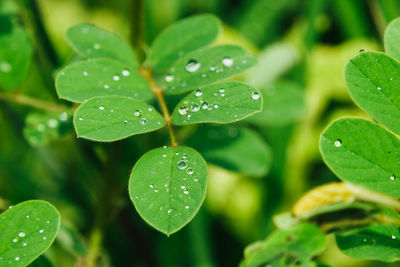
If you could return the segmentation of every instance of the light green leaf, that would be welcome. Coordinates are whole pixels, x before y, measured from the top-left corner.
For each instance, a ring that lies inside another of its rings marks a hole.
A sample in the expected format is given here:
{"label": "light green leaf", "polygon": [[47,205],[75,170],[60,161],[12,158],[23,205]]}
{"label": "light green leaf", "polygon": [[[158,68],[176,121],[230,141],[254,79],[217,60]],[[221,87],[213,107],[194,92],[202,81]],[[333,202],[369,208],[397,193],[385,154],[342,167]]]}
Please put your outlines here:
{"label": "light green leaf", "polygon": [[386,53],[391,56],[397,59],[398,60],[400,60],[400,48],[398,44],[399,44],[400,40],[400,18],[397,18],[390,22],[385,31],[384,39],[385,49]]}
{"label": "light green leaf", "polygon": [[184,19],[172,25],[162,32],[155,40],[152,45],[151,52],[151,57],[152,69],[156,71],[165,71],[169,69],[178,58],[190,52],[207,45],[214,41],[219,33],[220,29],[220,22],[215,16],[208,14],[202,14]]}
{"label": "light green leaf", "polygon": [[147,104],[130,98],[118,96],[104,96],[92,98],[80,106],[76,111],[74,117],[74,125],[78,137],[96,141],[102,141],[106,142],[118,140],[137,134],[153,131],[163,127],[166,123],[162,117],[154,108]]}
{"label": "light green leaf", "polygon": [[198,211],[205,197],[207,181],[207,167],[205,162],[199,153],[193,149],[188,147],[165,147],[152,150],[144,155],[136,164],[132,172],[129,183],[129,193],[132,201],[137,211],[144,220],[156,229],[168,235],[177,231],[187,224],[195,215]]}
{"label": "light green leaf", "polygon": [[48,202],[36,200],[32,200],[21,203],[6,211],[0,215],[0,266],[5,267],[10,266],[14,267],[21,266],[26,266],[48,249],[53,242],[60,225],[60,216],[57,210]]}
{"label": "light green leaf", "polygon": [[[370,226],[336,235],[336,241],[339,248],[347,255],[354,258],[384,261],[385,262],[392,262],[400,260],[400,227],[393,225],[375,224]],[[395,218],[400,219],[400,215],[391,210],[385,209],[385,215]]]}
{"label": "light green leaf", "polygon": [[85,58],[108,58],[117,60],[126,63],[134,67],[138,64],[135,56],[127,42],[112,32],[102,29],[90,24],[79,24],[68,29],[67,34],[67,40],[72,48],[80,55]]}
{"label": "light green leaf", "polygon": [[31,60],[32,50],[31,42],[27,33],[22,28],[16,27],[9,33],[0,35],[0,87],[5,90],[10,90],[20,86],[24,81],[28,72]]}
{"label": "light green leaf", "polygon": [[123,63],[109,59],[93,59],[72,64],[63,69],[58,75],[56,79],[56,86],[58,94],[61,98],[74,102],[81,103],[93,97],[97,96],[114,95],[125,96],[144,101],[152,98],[153,94],[146,80],[135,70]]}
{"label": "light green leaf", "polygon": [[342,180],[363,186],[369,189],[387,194],[396,198],[400,198],[400,182],[398,177],[400,177],[400,144],[398,139],[392,134],[380,126],[372,122],[363,119],[351,118],[335,120],[322,134],[320,140],[320,149],[323,159],[332,171]]}
{"label": "light green leaf", "polygon": [[187,144],[199,151],[206,161],[243,174],[255,176],[263,176],[268,172],[272,161],[272,154],[270,148],[260,136],[256,132],[249,129],[230,126],[210,126],[198,129],[194,135],[187,140]]}
{"label": "light green leaf", "polygon": [[255,56],[250,54],[241,47],[230,45],[223,45],[201,49],[190,53],[182,57],[174,64],[169,73],[165,76],[164,83],[166,93],[171,94],[175,94],[187,92],[199,86],[206,85],[232,76],[242,72],[256,64],[257,61]]}
{"label": "light green leaf", "polygon": [[392,58],[382,53],[372,52],[363,52],[349,61],[345,69],[345,80],[350,94],[356,103],[376,120],[382,123],[395,132],[400,134],[400,94],[398,88],[400,88],[400,63]]}
{"label": "light green leaf", "polygon": [[287,81],[283,81],[275,84],[267,85],[260,89],[263,97],[263,106],[262,111],[249,118],[248,121],[260,125],[266,125],[279,126],[286,125],[293,122],[302,116],[305,110],[305,103],[302,90],[298,84]]}
{"label": "light green leaf", "polygon": [[228,123],[235,122],[261,111],[262,105],[262,98],[260,93],[258,90],[243,83],[235,81],[229,81],[210,85],[194,91],[180,101],[173,112],[172,123],[176,125],[184,125],[189,124],[210,122],[217,123]]}
{"label": "light green leaf", "polygon": [[309,266],[311,258],[324,250],[326,245],[325,237],[320,228],[315,225],[307,223],[301,223],[303,224],[298,224],[287,230],[276,230],[264,241],[258,242],[247,247],[244,252],[245,257],[240,266],[252,267],[261,266],[280,266],[284,267],[293,266]]}

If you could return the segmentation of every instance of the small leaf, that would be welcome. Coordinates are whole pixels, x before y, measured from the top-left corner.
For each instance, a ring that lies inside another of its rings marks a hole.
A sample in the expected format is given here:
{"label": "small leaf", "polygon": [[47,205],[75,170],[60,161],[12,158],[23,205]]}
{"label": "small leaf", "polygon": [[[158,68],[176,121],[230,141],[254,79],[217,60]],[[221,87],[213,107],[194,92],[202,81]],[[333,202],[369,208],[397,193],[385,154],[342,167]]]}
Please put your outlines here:
{"label": "small leaf", "polygon": [[326,244],[325,237],[320,228],[315,225],[308,223],[301,223],[303,224],[298,224],[287,230],[276,230],[264,241],[258,242],[249,246],[245,250],[245,257],[240,266],[252,267],[261,266],[308,266],[309,262],[313,256],[317,255],[325,249]]}
{"label": "small leaf", "polygon": [[256,89],[249,86],[243,83],[235,81],[231,81],[229,82],[224,82],[211,85],[195,90],[179,102],[173,113],[172,123],[176,125],[184,125],[188,124],[209,122],[218,123],[228,123],[237,121],[245,118],[260,111],[262,107],[262,98],[260,92]]}
{"label": "small leaf", "polygon": [[96,141],[104,141],[106,142],[118,140],[137,134],[153,131],[163,127],[166,123],[162,117],[154,108],[147,104],[130,98],[118,96],[105,96],[92,98],[80,106],[76,111],[74,117],[74,124],[77,135],[83,138]]}
{"label": "small leaf", "polygon": [[280,82],[275,84],[267,85],[260,89],[263,97],[263,106],[262,111],[249,118],[248,121],[260,125],[268,125],[277,126],[286,125],[293,122],[302,116],[305,110],[305,103],[303,93],[298,84],[288,81]]}
{"label": "small leaf", "polygon": [[0,266],[26,266],[48,249],[53,242],[60,225],[60,216],[57,210],[49,203],[44,201],[33,200],[21,203],[4,212],[0,216]]}
{"label": "small leaf", "polygon": [[79,24],[68,29],[67,34],[67,39],[72,48],[80,55],[85,58],[108,58],[117,60],[126,63],[134,67],[138,65],[136,57],[127,42],[122,39],[114,33],[97,27],[90,24]]}
{"label": "small leaf", "polygon": [[335,120],[322,134],[320,140],[320,150],[323,158],[326,163],[339,178],[345,181],[360,185],[369,189],[387,194],[394,197],[400,198],[400,177],[400,164],[400,144],[398,139],[392,134],[380,126],[372,122],[363,119],[351,118]]}
{"label": "small leaf", "polygon": [[[397,225],[375,224],[370,226],[340,234],[336,234],[336,242],[341,251],[350,257],[363,259],[376,260],[387,262],[392,262],[400,260],[400,229]],[[398,220],[400,219],[400,215],[393,211],[386,209],[385,214]]]}
{"label": "small leaf", "polygon": [[385,31],[384,39],[385,49],[386,53],[391,56],[398,60],[400,60],[400,48],[398,44],[399,44],[400,40],[400,18],[397,18],[390,22]]}
{"label": "small leaf", "polygon": [[392,58],[382,53],[372,52],[363,52],[349,61],[345,69],[345,80],[350,94],[356,103],[376,120],[382,123],[395,132],[400,134],[400,94],[398,90],[400,87],[400,63]]}
{"label": "small leaf", "polygon": [[144,101],[152,98],[153,94],[146,80],[135,70],[123,63],[108,59],[93,59],[76,63],[68,66],[59,73],[56,80],[56,86],[58,94],[61,98],[74,102],[81,103],[93,97],[98,96],[114,95],[125,96]]}
{"label": "small leaf", "polygon": [[215,16],[207,14],[199,15],[184,19],[172,25],[162,32],[155,40],[152,45],[151,56],[151,61],[153,70],[158,71],[165,71],[169,69],[178,58],[190,52],[207,45],[214,41],[219,33],[220,29],[220,22]]}
{"label": "small leaf", "polygon": [[230,45],[223,45],[201,49],[188,54],[180,58],[173,66],[165,77],[164,81],[166,94],[177,94],[187,92],[196,87],[209,84],[219,80],[221,80],[242,72],[256,64],[256,57],[250,54],[241,47]]}
{"label": "small leaf", "polygon": [[132,201],[141,217],[148,223],[156,229],[168,235],[177,231],[187,224],[195,215],[198,211],[205,197],[207,181],[207,167],[205,162],[199,153],[193,149],[188,147],[170,147],[155,149],[145,154],[136,164],[132,172],[129,183],[129,193]]}
{"label": "small leaf", "polygon": [[10,33],[0,35],[0,88],[7,90],[13,89],[20,86],[24,81],[28,72],[31,60],[32,48],[30,40],[28,34],[21,28],[18,27],[13,29]]}
{"label": "small leaf", "polygon": [[264,176],[268,171],[272,161],[272,154],[269,147],[261,137],[255,132],[249,129],[230,126],[211,126],[209,127],[203,127],[187,140],[188,144],[198,150],[208,163],[209,162],[218,165],[227,169],[254,176]]}

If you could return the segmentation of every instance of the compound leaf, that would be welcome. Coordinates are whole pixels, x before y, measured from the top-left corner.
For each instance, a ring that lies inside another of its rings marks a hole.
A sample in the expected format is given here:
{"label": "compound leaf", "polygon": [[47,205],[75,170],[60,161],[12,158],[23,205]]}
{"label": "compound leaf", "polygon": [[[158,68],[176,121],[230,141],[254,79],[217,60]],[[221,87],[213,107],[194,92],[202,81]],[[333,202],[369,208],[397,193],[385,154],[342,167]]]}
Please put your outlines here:
{"label": "compound leaf", "polygon": [[165,71],[169,69],[178,58],[190,52],[207,45],[214,41],[219,33],[220,29],[220,22],[215,16],[208,14],[199,15],[184,19],[172,25],[162,32],[155,40],[152,45],[151,54],[151,61],[153,70],[158,71]]}
{"label": "compound leaf", "polygon": [[77,135],[83,138],[96,141],[104,141],[106,142],[118,140],[137,134],[153,131],[163,127],[166,123],[162,117],[154,108],[147,104],[127,97],[117,96],[105,96],[92,98],[80,106],[76,111],[74,117],[74,124]]}
{"label": "compound leaf", "polygon": [[199,153],[193,149],[188,147],[166,147],[152,150],[139,159],[132,171],[129,183],[129,193],[132,201],[137,211],[144,220],[156,229],[168,235],[172,234],[180,229],[190,221],[198,211],[205,197],[207,181],[207,167],[205,162]]}
{"label": "compound leaf", "polygon": [[93,97],[97,96],[114,95],[125,96],[144,101],[152,98],[153,94],[146,80],[135,70],[123,63],[109,59],[93,59],[76,63],[68,66],[59,73],[56,80],[56,86],[58,94],[61,98],[74,102],[81,103]]}
{"label": "compound leaf", "polygon": [[205,48],[192,52],[180,58],[173,66],[168,74],[166,75],[164,80],[165,92],[169,94],[175,94],[187,92],[196,87],[209,84],[229,77],[242,72],[256,64],[257,61],[255,56],[249,53],[240,47],[232,45],[223,45],[213,47]]}
{"label": "compound leaf", "polygon": [[394,135],[375,123],[363,119],[353,118],[347,118],[334,121],[322,134],[320,140],[320,151],[325,162],[340,179],[363,186],[369,189],[387,194],[394,197],[399,198],[400,194],[399,180],[400,174],[400,145],[399,141]]}
{"label": "compound leaf", "polygon": [[235,81],[229,81],[210,85],[194,91],[180,101],[173,112],[172,123],[176,125],[184,125],[188,124],[209,122],[218,123],[228,123],[237,121],[245,118],[260,111],[262,107],[262,98],[260,93],[258,90],[243,83]]}
{"label": "compound leaf", "polygon": [[345,71],[345,80],[350,94],[356,103],[376,120],[382,123],[395,132],[400,134],[400,94],[398,88],[400,88],[400,63],[392,58],[382,53],[374,52],[363,52],[350,60],[346,66]]}
{"label": "compound leaf", "polygon": [[19,266],[26,266],[48,249],[53,242],[60,225],[60,216],[57,210],[49,203],[44,201],[33,200],[21,203],[4,212],[0,216],[0,266],[10,266],[14,267]]}
{"label": "compound leaf", "polygon": [[400,40],[400,18],[398,18],[391,21],[391,22],[387,27],[385,32],[384,39],[385,49],[386,53],[400,61],[400,48],[398,44]]}
{"label": "compound leaf", "polygon": [[72,48],[80,55],[85,58],[108,58],[117,60],[128,64],[134,67],[138,64],[135,56],[127,42],[122,39],[114,33],[90,24],[78,24],[68,29],[67,34],[67,40]]}

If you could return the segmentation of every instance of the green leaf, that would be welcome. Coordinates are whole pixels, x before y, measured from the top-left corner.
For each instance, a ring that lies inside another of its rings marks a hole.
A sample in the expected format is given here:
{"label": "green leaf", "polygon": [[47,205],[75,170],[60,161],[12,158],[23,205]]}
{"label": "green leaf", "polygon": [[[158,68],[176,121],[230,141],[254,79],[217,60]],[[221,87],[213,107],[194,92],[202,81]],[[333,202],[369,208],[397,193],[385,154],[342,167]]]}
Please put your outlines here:
{"label": "green leaf", "polygon": [[293,122],[302,116],[305,110],[305,103],[302,90],[298,84],[288,81],[285,81],[265,86],[260,89],[263,97],[263,106],[262,111],[249,118],[248,121],[260,125],[266,125],[279,126],[286,125]]}
{"label": "green leaf", "polygon": [[[344,233],[336,235],[336,241],[339,248],[347,255],[354,258],[384,261],[385,262],[392,262],[400,260],[400,229],[398,226],[386,224],[375,224],[370,226]],[[400,215],[393,211],[385,209],[386,216],[387,215],[394,218],[400,219]]]}
{"label": "green leaf", "polygon": [[131,66],[136,67],[138,63],[135,55],[126,41],[122,39],[114,33],[97,27],[90,24],[79,24],[68,29],[67,34],[67,40],[72,48],[80,55],[85,58],[108,58],[117,60],[122,62],[127,63]]}
{"label": "green leaf", "polygon": [[78,137],[96,141],[102,141],[106,142],[119,140],[137,134],[153,131],[163,127],[166,123],[162,117],[154,108],[147,104],[127,97],[115,96],[104,96],[92,98],[80,106],[76,111],[74,117],[74,125]]}
{"label": "green leaf", "polygon": [[167,71],[179,57],[183,56],[189,52],[196,50],[213,42],[219,34],[220,28],[220,22],[215,16],[207,14],[199,15],[184,19],[172,25],[162,32],[155,40],[152,45],[151,52],[151,57],[152,69],[156,71]]}
{"label": "green leaf", "polygon": [[398,90],[400,86],[400,63],[392,58],[382,53],[372,52],[363,52],[349,61],[345,69],[345,80],[350,94],[356,103],[376,120],[382,123],[395,132],[400,134],[400,94]]}
{"label": "green leaf", "polygon": [[152,150],[139,159],[132,171],[129,183],[129,193],[132,201],[137,211],[144,220],[156,229],[168,235],[177,231],[187,224],[195,215],[198,211],[205,197],[207,181],[207,167],[205,162],[199,153],[193,149],[188,147],[166,147]]}
{"label": "green leaf", "polygon": [[31,61],[32,49],[31,43],[28,34],[22,28],[16,27],[9,33],[0,35],[0,87],[5,90],[10,90],[20,86],[24,81],[27,75]]}
{"label": "green leaf", "polygon": [[369,189],[387,194],[396,198],[400,198],[400,180],[396,177],[400,177],[400,144],[398,139],[392,134],[380,126],[372,122],[363,119],[353,118],[346,118],[334,121],[322,134],[320,140],[320,151],[325,162],[340,179],[363,186]]}
{"label": "green leaf", "polygon": [[48,202],[36,200],[32,200],[21,203],[4,212],[0,216],[0,266],[10,266],[14,267],[19,266],[26,266],[48,249],[53,242],[60,225],[60,216],[57,210]]}
{"label": "green leaf", "polygon": [[177,94],[187,92],[199,86],[206,85],[229,77],[242,72],[256,64],[256,57],[250,54],[241,47],[230,45],[223,45],[201,49],[188,54],[180,58],[173,66],[170,70],[169,74],[166,75],[164,80],[165,92],[169,94]]}
{"label": "green leaf", "polygon": [[324,250],[326,245],[325,237],[320,228],[315,225],[307,223],[304,223],[293,226],[292,228],[285,230],[276,230],[264,241],[248,246],[245,250],[245,257],[240,266],[250,267],[255,266],[268,266],[268,264],[272,266],[309,266],[311,258]]}
{"label": "green leaf", "polygon": [[97,96],[114,95],[125,96],[144,101],[152,98],[153,94],[146,80],[135,70],[123,63],[108,59],[93,59],[76,63],[68,66],[59,73],[56,79],[56,86],[58,94],[61,98],[74,102],[81,103],[93,97]]}
{"label": "green leaf", "polygon": [[400,18],[398,18],[391,21],[391,23],[386,27],[384,38],[385,50],[387,54],[397,59],[398,60],[400,60],[400,48],[398,44],[399,44],[400,40]]}
{"label": "green leaf", "polygon": [[229,82],[224,82],[211,85],[196,90],[192,92],[180,101],[173,112],[172,123],[176,125],[185,125],[189,124],[210,122],[217,123],[228,123],[235,122],[261,111],[263,101],[260,93],[258,90],[243,83],[235,81],[231,81]]}
{"label": "green leaf", "polygon": [[199,151],[206,161],[223,167],[230,170],[253,176],[261,176],[266,175],[271,165],[272,159],[272,154],[270,148],[260,136],[254,131],[249,129],[230,126],[210,126],[198,129],[194,135],[187,140],[187,144]]}

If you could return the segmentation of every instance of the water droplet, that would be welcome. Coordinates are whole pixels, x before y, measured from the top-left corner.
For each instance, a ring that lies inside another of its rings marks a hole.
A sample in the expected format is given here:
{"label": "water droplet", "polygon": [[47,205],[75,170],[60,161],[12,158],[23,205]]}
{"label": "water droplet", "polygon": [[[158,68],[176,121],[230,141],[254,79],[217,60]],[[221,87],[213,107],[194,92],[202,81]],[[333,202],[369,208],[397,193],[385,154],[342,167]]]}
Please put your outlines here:
{"label": "water droplet", "polygon": [[169,74],[165,76],[165,81],[168,82],[172,82],[174,80],[174,76],[170,74]]}
{"label": "water droplet", "polygon": [[186,168],[187,166],[187,162],[185,160],[181,160],[179,161],[178,161],[177,165],[178,169],[182,170]]}
{"label": "water droplet", "polygon": [[186,188],[183,184],[180,188],[184,190],[186,189]]}
{"label": "water droplet", "polygon": [[365,238],[363,238],[363,242],[367,242],[367,239]]}
{"label": "water droplet", "polygon": [[7,208],[10,209],[11,209],[15,206],[11,205]]}
{"label": "water droplet", "polygon": [[104,110],[104,106],[99,106],[99,110]]}
{"label": "water droplet", "polygon": [[221,94],[224,93],[225,93],[225,89],[221,88],[219,91]]}
{"label": "water droplet", "polygon": [[13,241],[15,243],[19,240],[15,238],[11,241]]}
{"label": "water droplet", "polygon": [[391,236],[392,239],[396,239],[396,236],[394,235]]}
{"label": "water droplet", "polygon": [[246,64],[247,62],[248,61],[244,59],[243,61],[242,59],[242,64]]}
{"label": "water droplet", "polygon": [[205,78],[207,76],[204,72],[201,76],[203,78]]}
{"label": "water droplet", "polygon": [[194,172],[195,171],[191,168],[189,168],[186,170],[187,174],[192,175]]}
{"label": "water droplet", "polygon": [[219,108],[219,104],[218,103],[214,103],[214,108],[217,109]]}
{"label": "water droplet", "polygon": [[101,47],[101,45],[97,43],[96,42],[93,46],[94,49],[99,50]]}
{"label": "water droplet", "polygon": [[188,61],[185,67],[186,71],[191,72],[196,72],[200,67],[200,63],[195,60],[192,59]]}
{"label": "water droplet", "polygon": [[115,81],[119,81],[120,80],[120,76],[116,74],[116,75],[113,76],[113,80]]}
{"label": "water droplet", "polygon": [[124,120],[124,124],[127,124],[128,121],[126,120]]}
{"label": "water droplet", "polygon": [[105,89],[109,89],[110,88],[109,85],[105,84],[104,87]]}
{"label": "water droplet", "polygon": [[154,192],[157,193],[158,191],[159,190],[155,189]]}
{"label": "water droplet", "polygon": [[42,228],[39,232],[39,233],[43,233],[44,231]]}
{"label": "water droplet", "polygon": [[200,180],[196,177],[194,177],[194,182],[198,182]]}
{"label": "water droplet", "polygon": [[208,109],[208,103],[207,102],[203,102],[201,106],[203,107],[201,108],[205,110]]}
{"label": "water droplet", "polygon": [[58,123],[59,122],[55,119],[50,119],[47,123],[48,127],[53,128],[57,127]]}
{"label": "water droplet", "polygon": [[390,178],[390,180],[395,181],[396,180],[396,176],[395,175],[391,175]]}
{"label": "water droplet", "polygon": [[196,112],[200,110],[200,107],[197,105],[195,104],[191,106],[191,110],[192,112]]}
{"label": "water droplet", "polygon": [[43,124],[39,124],[37,127],[37,130],[42,132],[43,131],[45,130],[45,126]]}
{"label": "water droplet", "polygon": [[21,232],[17,235],[20,237],[25,237],[26,234],[23,232]]}
{"label": "water droplet", "polygon": [[29,214],[28,216],[27,214],[26,219],[30,218]]}
{"label": "water droplet", "polygon": [[382,88],[378,86],[377,89],[379,91],[383,90],[382,89]]}
{"label": "water droplet", "polygon": [[137,110],[134,112],[134,116],[138,117],[141,116],[142,113],[141,110]]}
{"label": "water droplet", "polygon": [[122,75],[125,76],[129,76],[130,75],[130,71],[126,69],[122,70]]}
{"label": "water droplet", "polygon": [[168,209],[167,213],[169,214],[167,215],[170,215],[172,211],[172,209]]}
{"label": "water droplet", "polygon": [[41,238],[44,240],[45,240],[48,238],[46,237]]}
{"label": "water droplet", "polygon": [[162,157],[165,158],[166,156],[166,154],[163,154]]}
{"label": "water droplet", "polygon": [[12,70],[12,65],[9,63],[5,61],[1,61],[0,64],[0,71],[7,73],[11,72]]}
{"label": "water droplet", "polygon": [[146,118],[142,118],[140,121],[140,124],[145,125],[147,123],[147,119]]}
{"label": "water droplet", "polygon": [[20,257],[15,257],[15,261],[19,261]]}
{"label": "water droplet", "polygon": [[341,147],[342,145],[342,141],[339,139],[338,139],[335,141],[334,142],[335,147]]}
{"label": "water droplet", "polygon": [[28,245],[27,244],[26,242],[24,243],[23,244],[24,247]]}
{"label": "water droplet", "polygon": [[393,77],[391,77],[390,79],[392,82],[393,78]]}
{"label": "water droplet", "polygon": [[189,194],[189,191],[185,191],[183,192],[185,195]]}
{"label": "water droplet", "polygon": [[185,209],[189,209],[191,207],[189,206],[185,206]]}
{"label": "water droplet", "polygon": [[196,89],[195,92],[195,96],[198,97],[202,96],[203,92],[199,89]]}
{"label": "water droplet", "polygon": [[260,94],[257,92],[253,92],[251,97],[252,97],[253,100],[257,100],[260,99]]}
{"label": "water droplet", "polygon": [[86,71],[84,71],[83,74],[84,76],[88,76],[88,72]]}
{"label": "water droplet", "polygon": [[184,106],[180,107],[178,111],[180,115],[186,115],[188,111],[188,108]]}
{"label": "water droplet", "polygon": [[222,64],[227,67],[231,67],[233,65],[234,61],[232,58],[226,57],[222,59]]}
{"label": "water droplet", "polygon": [[149,187],[152,188],[155,186],[152,184],[150,184]]}
{"label": "water droplet", "polygon": [[214,66],[210,66],[210,71],[215,71],[216,69],[216,67]]}

